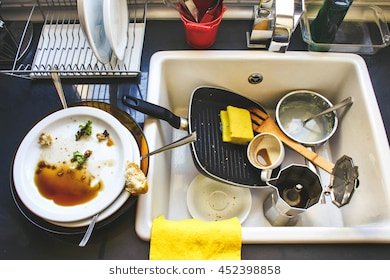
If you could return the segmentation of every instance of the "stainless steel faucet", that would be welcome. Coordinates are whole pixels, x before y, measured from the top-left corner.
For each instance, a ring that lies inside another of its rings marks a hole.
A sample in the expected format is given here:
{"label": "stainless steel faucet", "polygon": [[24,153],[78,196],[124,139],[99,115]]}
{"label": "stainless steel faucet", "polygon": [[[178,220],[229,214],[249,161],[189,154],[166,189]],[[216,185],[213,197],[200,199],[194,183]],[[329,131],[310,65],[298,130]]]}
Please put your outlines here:
{"label": "stainless steel faucet", "polygon": [[269,51],[280,52],[285,52],[290,42],[291,36],[299,22],[302,15],[303,14],[304,0],[260,0],[259,6],[254,6],[254,23],[251,31],[247,33],[247,44],[249,48],[255,48],[268,49]]}

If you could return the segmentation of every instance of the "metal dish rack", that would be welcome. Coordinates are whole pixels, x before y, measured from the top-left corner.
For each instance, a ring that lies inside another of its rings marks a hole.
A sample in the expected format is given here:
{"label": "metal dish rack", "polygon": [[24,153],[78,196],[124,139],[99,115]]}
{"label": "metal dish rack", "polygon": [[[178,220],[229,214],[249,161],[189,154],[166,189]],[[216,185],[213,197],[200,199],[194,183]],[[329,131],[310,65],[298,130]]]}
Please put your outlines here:
{"label": "metal dish rack", "polygon": [[[98,61],[93,53],[81,28],[77,15],[77,0],[36,0],[34,1],[14,1],[21,8],[31,8],[26,23],[15,52],[15,57],[11,69],[1,69],[0,73],[28,79],[36,79],[51,78],[51,71],[56,71],[64,78],[79,78],[84,79],[130,77],[137,78],[140,74],[140,65],[142,48],[144,37],[146,17],[147,1],[128,0],[129,18],[128,40],[124,60],[120,61],[113,55],[109,63],[103,64]],[[35,48],[35,54],[33,59],[22,59],[21,56],[26,40],[30,40],[31,25],[35,25],[37,21],[43,23],[38,42],[32,43],[30,48]]]}

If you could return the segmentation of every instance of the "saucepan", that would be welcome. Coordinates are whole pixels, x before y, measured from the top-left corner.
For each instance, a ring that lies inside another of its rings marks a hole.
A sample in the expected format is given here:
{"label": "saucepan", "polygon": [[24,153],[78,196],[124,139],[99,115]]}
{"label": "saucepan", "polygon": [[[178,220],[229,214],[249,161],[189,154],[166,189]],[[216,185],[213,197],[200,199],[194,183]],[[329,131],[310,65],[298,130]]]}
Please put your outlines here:
{"label": "saucepan", "polygon": [[286,94],[278,103],[276,109],[276,121],[283,132],[288,136],[296,141],[308,146],[313,146],[323,143],[333,136],[338,126],[338,119],[336,113],[332,112],[327,115],[319,117],[305,124],[305,119],[326,109],[332,106],[331,102],[323,96],[315,92],[306,90],[298,90]]}
{"label": "saucepan", "polygon": [[[223,142],[220,124],[220,111],[225,110],[228,105],[244,108],[256,108],[265,113],[265,109],[260,104],[241,95],[221,88],[211,87],[199,87],[194,90],[190,99],[188,118],[182,117],[176,115],[166,108],[129,96],[124,96],[122,101],[127,106],[156,118],[167,121],[173,128],[188,130],[189,133],[196,131],[198,136],[196,141],[191,144],[191,151],[195,166],[202,174],[216,180],[226,183],[242,187],[268,187],[265,182],[261,180],[258,169],[252,166],[249,161],[247,155],[247,145],[240,145]],[[275,169],[275,175],[279,169]]]}

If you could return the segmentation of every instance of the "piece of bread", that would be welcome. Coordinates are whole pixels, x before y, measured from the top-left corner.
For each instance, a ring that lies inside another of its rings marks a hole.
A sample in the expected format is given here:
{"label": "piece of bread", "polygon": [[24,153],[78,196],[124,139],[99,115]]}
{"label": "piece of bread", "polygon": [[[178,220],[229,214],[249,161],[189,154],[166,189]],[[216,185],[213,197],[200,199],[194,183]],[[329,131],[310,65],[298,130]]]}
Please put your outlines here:
{"label": "piece of bread", "polygon": [[53,140],[52,136],[48,133],[44,133],[46,132],[42,133],[41,133],[38,140],[38,144],[42,146],[49,146],[51,145]]}
{"label": "piece of bread", "polygon": [[133,195],[137,195],[146,193],[148,191],[148,187],[147,180],[145,175],[137,164],[132,162],[128,162],[127,167],[125,173],[125,187],[127,191]]}

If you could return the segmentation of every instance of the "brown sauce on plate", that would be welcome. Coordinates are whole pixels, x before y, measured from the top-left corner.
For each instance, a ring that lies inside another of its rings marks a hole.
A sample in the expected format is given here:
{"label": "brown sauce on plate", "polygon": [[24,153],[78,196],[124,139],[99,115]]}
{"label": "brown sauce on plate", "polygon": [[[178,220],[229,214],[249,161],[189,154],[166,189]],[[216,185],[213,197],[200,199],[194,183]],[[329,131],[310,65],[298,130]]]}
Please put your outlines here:
{"label": "brown sauce on plate", "polygon": [[40,193],[45,197],[54,201],[56,204],[64,206],[72,206],[84,203],[90,201],[98,195],[99,191],[103,189],[103,184],[101,180],[94,185],[91,184],[94,178],[92,174],[85,168],[78,169],[66,163],[55,165],[48,164],[44,161],[40,161],[37,166],[34,178],[35,183]]}

